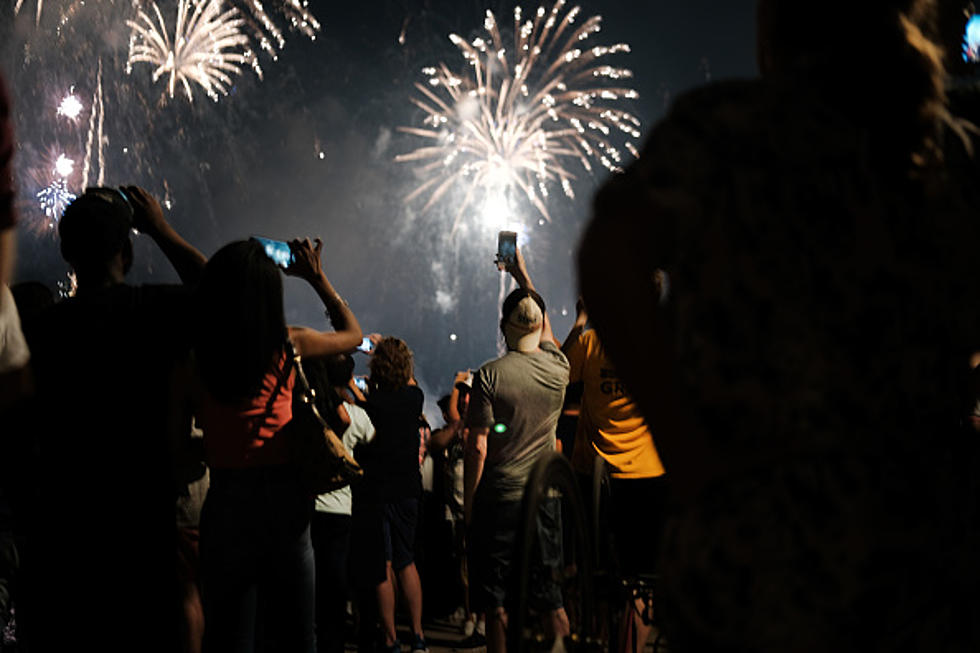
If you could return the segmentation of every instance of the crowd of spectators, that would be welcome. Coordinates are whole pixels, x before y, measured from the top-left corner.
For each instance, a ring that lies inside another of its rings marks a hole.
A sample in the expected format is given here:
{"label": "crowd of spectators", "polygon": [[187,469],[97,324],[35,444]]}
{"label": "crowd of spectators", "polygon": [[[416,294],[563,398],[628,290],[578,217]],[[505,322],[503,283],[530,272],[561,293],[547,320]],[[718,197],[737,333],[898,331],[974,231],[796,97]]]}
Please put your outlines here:
{"label": "crowd of spectators", "polygon": [[[13,139],[6,90],[0,91],[0,632],[15,618],[18,650],[338,652],[355,640],[360,652],[400,651],[399,604],[411,651],[428,652],[423,618],[452,614],[466,638],[457,647],[505,651],[522,499],[534,464],[561,449],[586,488],[608,473],[611,552],[625,576],[657,575],[657,624],[677,651],[975,650],[977,487],[980,325],[980,169],[974,151],[978,128],[950,111],[932,0],[827,1],[816,12],[789,0],[760,0],[758,28],[760,80],[714,83],[681,97],[649,136],[639,159],[599,189],[577,259],[582,297],[572,329],[560,343],[519,248],[500,268],[516,285],[499,310],[505,355],[445,379],[451,390],[438,402],[445,423],[433,430],[426,421],[411,348],[397,337],[368,334],[323,271],[320,240],[291,240],[289,263],[276,263],[257,239],[232,242],[207,258],[173,229],[156,199],[138,186],[87,189],[57,223],[61,253],[78,278],[75,296],[58,302],[39,284],[8,285],[14,249]],[[332,492],[313,496],[295,473],[288,424],[308,399],[360,466],[364,476]],[[533,583],[530,606],[552,638],[571,634],[556,559],[542,554],[547,572]],[[176,269],[181,285],[130,285],[133,229],[151,237]],[[300,277],[314,289],[333,328],[322,330],[285,323],[282,274]],[[644,606],[628,605],[611,649],[640,650],[652,635]],[[549,494],[537,517],[542,549],[562,548],[562,510]],[[559,420],[575,415],[571,446],[558,444]],[[368,378],[353,376],[358,348],[368,357]]]}

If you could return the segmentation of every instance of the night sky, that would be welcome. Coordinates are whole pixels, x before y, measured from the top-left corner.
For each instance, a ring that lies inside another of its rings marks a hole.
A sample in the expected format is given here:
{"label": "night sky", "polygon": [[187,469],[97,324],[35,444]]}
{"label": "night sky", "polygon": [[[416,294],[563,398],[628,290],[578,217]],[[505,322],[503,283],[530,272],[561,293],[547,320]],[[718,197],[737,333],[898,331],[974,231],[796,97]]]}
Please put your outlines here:
{"label": "night sky", "polygon": [[[248,71],[236,79],[230,94],[215,104],[199,93],[191,105],[182,96],[160,103],[163,82],[153,86],[148,65],[124,73],[131,12],[129,0],[45,1],[41,24],[34,27],[35,0],[27,0],[16,19],[8,1],[0,11],[0,62],[14,95],[19,145],[17,162],[22,220],[17,280],[40,280],[54,289],[68,271],[33,196],[44,184],[45,158],[62,149],[80,160],[88,118],[75,125],[54,117],[58,102],[72,84],[87,106],[93,95],[98,59],[103,60],[107,185],[136,183],[173,202],[167,216],[176,229],[206,254],[235,239],[257,234],[282,239],[315,234],[324,238],[324,268],[335,286],[348,300],[365,331],[402,336],[416,353],[417,376],[431,402],[448,390],[455,370],[476,367],[497,354],[498,273],[492,263],[496,245],[495,232],[473,228],[449,237],[451,206],[421,214],[422,203],[403,202],[416,183],[411,165],[394,163],[394,157],[422,145],[418,139],[395,131],[398,126],[419,124],[422,113],[408,102],[422,67],[443,61],[463,72],[468,69],[447,36],[452,31],[468,39],[481,34],[485,9],[493,9],[503,25],[509,23],[515,2],[466,0],[363,0],[359,2],[309,2],[323,29],[315,41],[288,31],[278,62],[263,56],[264,82]],[[677,94],[708,80],[754,76],[754,0],[587,0],[580,3],[584,16],[603,15],[603,30],[585,43],[590,46],[628,42],[633,53],[608,58],[611,64],[631,68],[640,98],[627,106],[649,130]],[[526,242],[520,242],[561,340],[572,324],[576,294],[572,254],[588,214],[590,195],[604,174],[575,181],[576,201],[554,191],[548,205],[554,221],[541,227],[534,212],[514,217],[528,225]],[[312,291],[293,278],[286,281],[287,318],[290,323],[324,327],[323,310]],[[147,238],[138,236],[132,282],[174,282],[177,276]],[[159,0],[165,16],[175,0]],[[526,15],[538,6],[523,2]]]}

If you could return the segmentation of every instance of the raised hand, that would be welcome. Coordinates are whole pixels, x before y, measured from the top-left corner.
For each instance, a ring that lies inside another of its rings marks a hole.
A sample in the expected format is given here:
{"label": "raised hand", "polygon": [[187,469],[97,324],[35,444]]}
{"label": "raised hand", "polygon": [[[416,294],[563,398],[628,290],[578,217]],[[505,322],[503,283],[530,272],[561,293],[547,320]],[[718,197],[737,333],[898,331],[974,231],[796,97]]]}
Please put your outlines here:
{"label": "raised hand", "polygon": [[322,248],[322,241],[319,237],[314,239],[315,245],[307,238],[302,240],[296,239],[289,242],[294,258],[293,262],[283,271],[288,275],[299,277],[309,281],[319,278],[322,274],[321,254]]}

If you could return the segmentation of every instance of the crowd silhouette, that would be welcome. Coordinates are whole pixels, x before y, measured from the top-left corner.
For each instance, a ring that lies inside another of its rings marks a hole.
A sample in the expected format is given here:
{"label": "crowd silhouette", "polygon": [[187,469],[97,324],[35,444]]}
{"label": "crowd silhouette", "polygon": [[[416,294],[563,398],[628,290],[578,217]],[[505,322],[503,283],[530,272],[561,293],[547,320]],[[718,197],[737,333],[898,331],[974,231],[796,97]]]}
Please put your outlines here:
{"label": "crowd silhouette", "polygon": [[[17,651],[322,651],[429,650],[423,620],[451,613],[465,636],[457,647],[505,651],[522,499],[534,464],[560,449],[587,488],[600,468],[610,476],[610,533],[625,575],[656,575],[656,628],[674,652],[977,651],[978,433],[980,429],[980,201],[976,85],[950,81],[950,33],[963,25],[934,0],[825,0],[818,9],[788,0],[760,0],[758,10],[759,79],[715,82],[680,96],[649,135],[638,159],[598,189],[577,256],[581,298],[572,332],[559,342],[520,249],[498,267],[517,284],[499,310],[505,355],[446,377],[440,428],[427,424],[409,343],[391,335],[367,334],[324,272],[321,241],[292,240],[286,261],[275,261],[258,239],[231,242],[207,258],[173,229],[156,199],[138,186],[86,189],[58,222],[60,251],[78,279],[75,296],[58,302],[37,282],[9,285],[16,227],[9,97],[0,87],[0,624]],[[364,473],[349,485],[317,496],[298,477],[288,426],[309,398]],[[550,639],[572,632],[558,579],[563,520],[557,504],[546,498],[536,521],[539,551],[530,604]],[[131,285],[132,229],[150,236],[179,274],[180,285]],[[306,280],[322,303],[331,329],[286,325],[282,274]],[[642,651],[653,635],[643,610],[627,609],[609,649]],[[367,380],[353,377],[356,350],[370,357]],[[564,445],[556,437],[562,419],[574,422]],[[314,392],[300,392],[300,372]]]}

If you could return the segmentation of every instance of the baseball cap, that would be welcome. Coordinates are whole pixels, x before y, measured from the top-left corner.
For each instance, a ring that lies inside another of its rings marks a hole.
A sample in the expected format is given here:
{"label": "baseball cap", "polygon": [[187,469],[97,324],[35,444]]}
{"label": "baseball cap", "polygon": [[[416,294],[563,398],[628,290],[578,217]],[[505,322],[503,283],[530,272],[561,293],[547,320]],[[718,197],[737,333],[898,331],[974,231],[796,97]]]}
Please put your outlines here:
{"label": "baseball cap", "polygon": [[543,327],[543,312],[537,301],[531,296],[524,296],[504,319],[503,330],[508,349],[526,353],[537,350],[540,344],[541,334]]}

